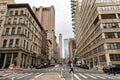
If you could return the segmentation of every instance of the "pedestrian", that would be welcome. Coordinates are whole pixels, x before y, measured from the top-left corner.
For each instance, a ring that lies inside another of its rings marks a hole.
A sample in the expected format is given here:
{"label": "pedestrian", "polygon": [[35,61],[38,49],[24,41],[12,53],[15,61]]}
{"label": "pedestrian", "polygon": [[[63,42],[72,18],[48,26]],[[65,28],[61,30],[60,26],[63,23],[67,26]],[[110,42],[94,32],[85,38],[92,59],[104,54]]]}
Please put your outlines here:
{"label": "pedestrian", "polygon": [[69,73],[72,73],[70,72],[74,73],[74,67],[72,61],[70,64],[70,69]]}
{"label": "pedestrian", "polygon": [[108,68],[109,66],[109,74],[108,72],[109,75],[113,73],[113,65],[111,64],[109,64]]}

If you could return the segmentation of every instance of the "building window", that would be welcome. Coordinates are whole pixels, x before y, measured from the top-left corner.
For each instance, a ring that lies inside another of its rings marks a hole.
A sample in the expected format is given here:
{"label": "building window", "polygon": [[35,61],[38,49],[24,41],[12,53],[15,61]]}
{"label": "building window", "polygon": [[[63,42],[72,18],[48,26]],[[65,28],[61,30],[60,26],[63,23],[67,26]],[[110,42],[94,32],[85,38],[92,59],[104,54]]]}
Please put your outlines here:
{"label": "building window", "polygon": [[110,60],[113,61],[120,61],[120,54],[110,54],[109,57],[110,55]]}
{"label": "building window", "polygon": [[8,35],[9,34],[9,30],[11,29],[7,28],[6,29],[5,35]]}
{"label": "building window", "polygon": [[27,29],[25,29],[25,34],[27,37]]}
{"label": "building window", "polygon": [[15,15],[18,15],[18,11],[15,11]]}
{"label": "building window", "polygon": [[25,11],[21,10],[20,14],[23,15],[23,12]]}
{"label": "building window", "polygon": [[15,47],[19,47],[19,39],[16,39],[15,46]]}
{"label": "building window", "polygon": [[23,18],[20,18],[19,21],[20,24],[23,24]]}
{"label": "building window", "polygon": [[117,43],[107,43],[107,49],[120,49],[120,43],[119,42]]}
{"label": "building window", "polygon": [[118,23],[105,23],[104,25],[103,23],[103,28],[119,28],[119,27]]}
{"label": "building window", "polygon": [[8,19],[8,24],[11,24],[11,18]]}
{"label": "building window", "polygon": [[100,62],[105,62],[106,60],[106,59],[105,55],[101,55],[100,57],[99,55]]}
{"label": "building window", "polygon": [[21,27],[18,27],[17,34],[20,34],[21,32]]}
{"label": "building window", "polygon": [[120,32],[117,32],[117,35],[119,39],[120,37]]}
{"label": "building window", "polygon": [[13,23],[13,24],[17,24],[17,18],[14,18]]}
{"label": "building window", "polygon": [[115,34],[112,32],[109,32],[105,33],[105,38],[115,38]]}
{"label": "building window", "polygon": [[13,45],[13,39],[10,39],[9,45],[10,49]]}
{"label": "building window", "polygon": [[7,40],[5,39],[3,42],[3,48],[5,48],[7,44]]}
{"label": "building window", "polygon": [[28,32],[28,38],[30,38],[30,32]]}
{"label": "building window", "polygon": [[116,19],[116,15],[114,14],[101,14],[102,19]]}
{"label": "building window", "polygon": [[13,11],[10,11],[9,15],[11,15],[9,16],[13,15]]}
{"label": "building window", "polygon": [[13,27],[11,33],[11,35],[14,35],[15,33],[15,27]]}
{"label": "building window", "polygon": [[26,42],[25,40],[24,40],[23,48],[24,47],[25,49],[26,45],[25,46]]}

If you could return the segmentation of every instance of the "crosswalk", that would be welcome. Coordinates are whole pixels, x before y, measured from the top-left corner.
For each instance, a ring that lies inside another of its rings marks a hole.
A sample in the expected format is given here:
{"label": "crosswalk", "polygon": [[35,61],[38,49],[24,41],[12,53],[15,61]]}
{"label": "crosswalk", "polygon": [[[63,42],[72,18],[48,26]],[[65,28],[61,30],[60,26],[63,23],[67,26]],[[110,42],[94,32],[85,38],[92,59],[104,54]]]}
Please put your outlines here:
{"label": "crosswalk", "polygon": [[[87,71],[86,73],[84,69],[82,73],[81,71],[82,70],[77,68],[76,67],[75,72],[74,74],[70,74],[69,72],[69,68],[48,68],[44,70],[46,70],[46,72],[54,72],[54,70],[56,74],[59,74],[59,77],[63,79],[60,80],[120,80],[120,74],[117,74],[115,77],[113,74],[109,75],[104,73],[98,73],[89,72]],[[0,80],[12,80],[13,75],[15,78],[15,80],[26,80],[26,76],[27,77],[29,77],[29,79],[27,78],[27,80],[35,80],[34,79],[34,78],[42,74],[39,72],[33,73],[35,72],[22,72],[16,73],[18,72],[13,73],[9,72],[5,73],[1,72],[3,76],[4,77],[0,77]],[[76,72],[77,71],[79,72]],[[31,76],[31,79],[30,78]]]}
{"label": "crosswalk", "polygon": [[[69,71],[71,69],[67,68],[48,68],[50,69],[46,69],[46,71],[62,71],[60,70],[65,71]],[[81,69],[75,68],[74,71],[88,71],[84,69]]]}
{"label": "crosswalk", "polygon": [[2,78],[1,76],[0,79],[0,80],[4,80],[9,79],[11,80],[13,76],[15,79],[16,80],[21,80],[21,79],[26,77],[29,76],[34,75],[35,76],[41,73],[4,73]]}
{"label": "crosswalk", "polygon": [[[120,80],[120,76],[118,73],[115,77],[114,75],[102,74],[88,73],[76,73],[72,74],[68,73],[63,73],[62,76],[63,79],[61,80],[67,80],[68,77],[69,79],[68,80],[72,78],[74,79],[72,80],[97,80],[95,79],[100,80]],[[0,80],[4,80],[8,79],[11,80],[13,76],[15,77],[15,80],[20,80],[25,77],[27,77],[32,75],[36,76],[42,73],[34,73],[30,72],[32,73],[14,73],[14,75],[12,73],[7,73],[3,75],[5,76],[1,77],[0,76]],[[56,74],[60,74],[60,75],[62,74],[58,73]]]}
{"label": "crosswalk", "polygon": [[[64,78],[64,80],[116,80],[120,80],[120,75],[119,74],[115,75],[117,76],[105,74],[97,74],[93,73],[95,74],[91,73],[77,73],[71,74],[67,73],[69,74],[63,74],[62,78]],[[69,76],[68,77],[68,75],[69,75]],[[71,77],[71,75],[72,75],[72,76]],[[73,78],[74,79],[72,79],[72,78]]]}

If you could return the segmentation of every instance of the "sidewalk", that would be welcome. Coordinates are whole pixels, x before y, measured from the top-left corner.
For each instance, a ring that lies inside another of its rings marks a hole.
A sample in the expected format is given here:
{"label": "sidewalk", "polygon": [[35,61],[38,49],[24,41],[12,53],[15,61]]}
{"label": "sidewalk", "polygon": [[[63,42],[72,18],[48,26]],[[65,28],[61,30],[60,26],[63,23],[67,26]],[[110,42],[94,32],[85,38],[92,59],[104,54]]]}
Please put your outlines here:
{"label": "sidewalk", "polygon": [[46,73],[34,79],[35,80],[60,80],[60,79],[57,73]]}

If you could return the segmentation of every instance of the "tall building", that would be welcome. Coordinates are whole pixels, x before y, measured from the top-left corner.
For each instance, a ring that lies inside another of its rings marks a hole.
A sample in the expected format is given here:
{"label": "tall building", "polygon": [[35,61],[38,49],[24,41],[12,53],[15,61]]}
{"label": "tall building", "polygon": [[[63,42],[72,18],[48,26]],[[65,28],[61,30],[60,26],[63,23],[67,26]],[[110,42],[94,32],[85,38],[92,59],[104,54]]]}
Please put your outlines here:
{"label": "tall building", "polygon": [[62,54],[62,34],[59,34],[59,62],[62,63],[62,57],[63,59]]}
{"label": "tall building", "polygon": [[69,58],[69,39],[64,39],[64,58],[67,59]]}
{"label": "tall building", "polygon": [[75,39],[73,38],[69,38],[69,59],[70,61],[74,61],[75,57],[75,53],[76,47]]}
{"label": "tall building", "polygon": [[77,52],[79,55],[79,57],[83,64],[84,63],[90,65],[88,66],[93,68],[93,67],[97,66],[101,67],[105,65],[109,65],[109,63],[115,64],[119,64],[120,62],[120,26],[120,20],[119,22],[120,16],[120,0],[83,0],[82,3],[81,8],[79,9],[77,9],[77,13],[80,13],[74,16],[76,16],[75,25],[75,36]]}
{"label": "tall building", "polygon": [[26,68],[28,67],[37,65],[45,61],[46,59],[46,52],[45,54],[46,49],[45,45],[47,45],[47,38],[46,33],[39,22],[32,10],[28,4],[7,4],[6,11],[7,9],[7,12],[5,16],[5,24],[4,22],[3,27],[2,34],[0,40],[0,68],[8,68],[10,64],[17,64],[15,65],[19,68]]}
{"label": "tall building", "polygon": [[52,61],[52,63],[56,62],[57,48],[56,50],[57,45],[56,47],[57,42],[56,44],[55,28],[55,10],[53,6],[49,7],[44,7],[40,6],[39,8],[33,7],[33,11],[41,24],[46,32],[47,34],[47,39],[51,41],[51,48],[49,45],[49,52],[48,50],[49,55],[48,59]]}
{"label": "tall building", "polygon": [[79,9],[77,8],[81,6],[81,1],[83,0],[71,0],[71,10],[72,20],[72,24],[74,27],[75,23],[75,15],[77,10],[75,9]]}

